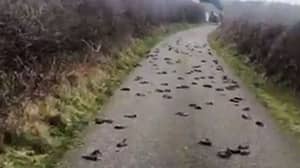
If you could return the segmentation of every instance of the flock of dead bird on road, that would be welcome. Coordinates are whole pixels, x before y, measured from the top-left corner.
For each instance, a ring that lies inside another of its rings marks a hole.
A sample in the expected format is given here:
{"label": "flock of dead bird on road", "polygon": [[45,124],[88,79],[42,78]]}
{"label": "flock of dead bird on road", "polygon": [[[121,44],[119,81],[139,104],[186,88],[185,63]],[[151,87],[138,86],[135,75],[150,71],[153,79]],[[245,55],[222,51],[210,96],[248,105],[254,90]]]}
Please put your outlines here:
{"label": "flock of dead bird on road", "polygon": [[[250,146],[246,144],[240,144],[233,148],[226,148],[217,152],[216,156],[223,159],[229,159],[233,155],[237,155],[246,156],[250,154]],[[191,52],[197,52],[200,54],[204,53],[203,49],[207,49],[207,52],[209,56],[213,57],[213,54],[206,44],[202,45],[203,46],[187,44],[185,47],[189,52],[182,51],[174,46],[168,45],[168,51],[173,52],[186,56],[192,56]],[[175,70],[169,72],[165,71],[158,71],[159,69],[158,64],[154,63],[160,59],[160,49],[156,48],[153,52],[148,54],[147,57],[148,62],[155,68],[157,75],[167,75],[170,73],[176,74],[178,72]],[[221,93],[220,95],[226,96],[225,95],[224,91],[232,91],[240,88],[238,82],[231,79],[226,75],[222,75],[222,81],[226,86],[223,88],[215,88],[215,91]],[[192,86],[199,85],[198,81],[202,80],[207,79],[211,80],[211,84],[204,84],[201,86],[205,89],[213,89],[215,81],[214,82],[215,76],[198,76],[193,78],[195,80],[191,84]],[[81,156],[84,160],[95,161],[101,160],[102,154],[98,148],[89,154]],[[169,100],[174,98],[171,95],[172,89],[164,89],[158,88],[153,91],[162,95],[162,98]],[[250,107],[245,107],[240,111],[242,111],[241,118],[245,120],[253,120],[253,119],[248,112],[251,111]],[[202,64],[199,65],[194,65],[191,70],[184,74],[189,75],[196,73],[202,74]],[[167,57],[163,57],[163,61],[168,65],[180,64],[183,62],[179,59],[175,60],[175,59]],[[208,138],[204,137],[197,143],[200,145],[211,147],[213,146],[213,142]],[[114,124],[114,121],[110,119],[103,119],[97,118],[94,123],[98,125],[107,124]],[[216,68],[215,70],[220,72],[224,72],[223,67],[219,63],[217,59],[213,59],[212,61],[215,66],[209,66],[212,68]],[[236,96],[228,100],[234,105],[238,107],[240,102],[245,100],[241,97]],[[134,81],[142,85],[150,84],[150,82],[146,80],[141,76],[136,76]],[[125,137],[123,140],[116,144],[116,148],[120,149],[121,148],[128,147],[127,140]],[[192,102],[188,106],[196,110],[203,110],[201,106]],[[179,117],[189,117],[189,113],[185,112],[176,112],[175,115]],[[189,89],[192,87],[188,85],[177,85],[176,88],[182,90]],[[137,114],[129,114],[122,116],[129,119],[135,119],[138,117]],[[127,128],[126,126],[118,125],[114,125],[114,130],[122,130]],[[133,89],[126,87],[120,89],[121,91],[126,92],[131,92]],[[264,127],[264,123],[260,121],[255,121],[255,124],[259,127]],[[147,95],[143,93],[136,93],[135,95],[139,97],[144,97]],[[209,106],[213,106],[214,102],[209,101],[204,104]],[[164,82],[159,85],[165,87],[169,86],[169,83]],[[185,77],[179,76],[177,78],[178,81],[184,81]],[[200,61],[203,64],[207,64],[208,60],[204,59]],[[180,46],[181,40],[177,40],[175,44]]]}

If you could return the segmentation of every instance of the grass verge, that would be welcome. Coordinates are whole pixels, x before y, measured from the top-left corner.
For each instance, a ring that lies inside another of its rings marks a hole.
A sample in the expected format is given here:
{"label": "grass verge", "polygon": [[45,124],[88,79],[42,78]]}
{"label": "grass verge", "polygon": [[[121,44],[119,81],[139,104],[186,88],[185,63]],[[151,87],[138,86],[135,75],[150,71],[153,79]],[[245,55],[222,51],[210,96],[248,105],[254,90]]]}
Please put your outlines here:
{"label": "grass verge", "polygon": [[108,98],[112,95],[114,90],[120,85],[122,80],[136,65],[151,48],[165,37],[173,33],[197,26],[189,24],[173,24],[156,29],[151,35],[141,39],[136,39],[134,43],[129,47],[121,51],[106,63],[104,64],[95,65],[92,67],[79,66],[76,70],[66,75],[66,79],[62,81],[60,85],[55,88],[53,93],[44,99],[36,101],[29,101],[25,103],[24,108],[25,117],[24,122],[24,133],[17,135],[9,146],[6,146],[6,152],[0,156],[0,168],[50,168],[57,167],[57,161],[63,156],[64,152],[71,148],[76,144],[80,143],[77,137],[84,127],[86,127],[95,116],[101,109]]}
{"label": "grass verge", "polygon": [[214,33],[209,36],[209,42],[211,46],[224,61],[230,66],[231,66],[235,74],[241,78],[242,80],[250,89],[262,103],[266,107],[270,110],[275,119],[280,123],[281,127],[288,131],[288,132],[300,137],[300,107],[299,96],[292,90],[286,87],[277,85],[271,80],[268,80],[263,77],[263,73],[261,73],[257,70],[258,68],[253,65],[246,63],[245,56],[239,54],[235,48],[226,44],[220,40],[216,38],[216,35]]}

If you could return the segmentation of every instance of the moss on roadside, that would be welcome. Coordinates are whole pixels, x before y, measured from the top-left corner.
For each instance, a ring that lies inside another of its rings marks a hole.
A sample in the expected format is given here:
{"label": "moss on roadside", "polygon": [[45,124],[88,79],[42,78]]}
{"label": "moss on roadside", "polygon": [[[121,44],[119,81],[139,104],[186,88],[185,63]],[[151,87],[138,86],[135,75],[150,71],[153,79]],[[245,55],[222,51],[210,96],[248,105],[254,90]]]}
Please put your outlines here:
{"label": "moss on roadside", "polygon": [[[70,76],[76,80],[67,79],[57,86],[53,94],[42,100],[28,103],[26,110],[29,117],[26,119],[28,130],[35,130],[34,133],[23,134],[13,138],[18,140],[6,147],[6,152],[0,156],[0,168],[50,168],[57,167],[57,161],[63,156],[64,152],[80,142],[78,136],[82,129],[87,126],[90,122],[101,109],[108,98],[112,96],[113,92],[121,83],[124,78],[136,65],[153,46],[169,34],[196,26],[189,24],[174,24],[165,27],[161,27],[155,30],[152,35],[141,39],[137,39],[133,45],[121,51],[107,64],[97,65],[91,68],[83,68],[76,71],[76,73]],[[43,120],[54,119],[55,125],[49,125],[49,123]],[[59,114],[59,118],[52,117]]]}
{"label": "moss on roadside", "polygon": [[292,89],[282,86],[280,86],[271,81],[264,78],[263,73],[258,71],[259,67],[255,67],[254,65],[246,63],[245,56],[239,54],[235,48],[229,45],[227,45],[223,42],[215,37],[215,33],[210,35],[209,42],[212,48],[216,51],[218,56],[222,57],[222,58],[228,65],[232,67],[233,71],[238,75],[262,103],[265,106],[269,109],[274,117],[280,124],[282,128],[290,133],[294,134],[298,137],[300,137],[300,101],[299,97]]}

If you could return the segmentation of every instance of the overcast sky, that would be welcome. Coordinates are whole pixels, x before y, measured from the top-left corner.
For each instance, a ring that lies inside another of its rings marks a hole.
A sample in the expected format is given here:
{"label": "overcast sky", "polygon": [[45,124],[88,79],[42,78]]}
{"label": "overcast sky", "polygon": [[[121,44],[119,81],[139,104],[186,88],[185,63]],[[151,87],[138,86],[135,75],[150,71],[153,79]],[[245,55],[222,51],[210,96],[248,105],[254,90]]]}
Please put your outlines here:
{"label": "overcast sky", "polygon": [[253,0],[256,1],[263,1],[276,2],[281,2],[293,4],[299,4],[300,6],[300,0]]}

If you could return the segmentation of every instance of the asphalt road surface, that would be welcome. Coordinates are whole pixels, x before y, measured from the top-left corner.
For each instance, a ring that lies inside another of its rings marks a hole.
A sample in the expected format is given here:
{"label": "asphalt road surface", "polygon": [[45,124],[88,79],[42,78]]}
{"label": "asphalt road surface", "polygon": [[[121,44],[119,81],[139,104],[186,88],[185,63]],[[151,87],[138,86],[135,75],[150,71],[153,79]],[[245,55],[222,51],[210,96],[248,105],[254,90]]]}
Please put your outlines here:
{"label": "asphalt road surface", "polygon": [[[84,144],[67,153],[65,160],[68,167],[75,168],[202,168],[300,168],[300,156],[299,147],[292,137],[283,132],[273,120],[269,113],[255,98],[232,73],[228,67],[209,48],[207,44],[207,36],[216,27],[208,25],[178,33],[166,39],[156,46],[147,57],[131,74],[114,95],[99,116],[98,124],[93,123],[91,127],[83,134]],[[113,120],[103,124],[101,119]]]}

